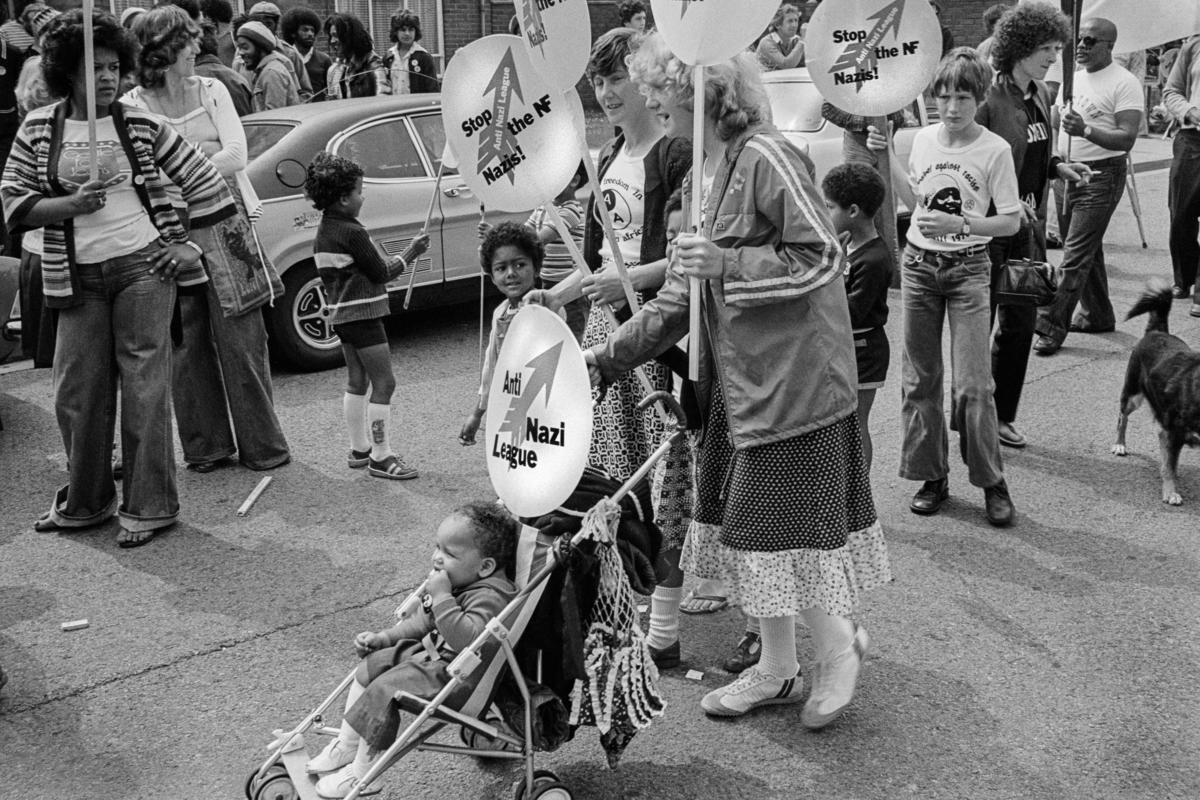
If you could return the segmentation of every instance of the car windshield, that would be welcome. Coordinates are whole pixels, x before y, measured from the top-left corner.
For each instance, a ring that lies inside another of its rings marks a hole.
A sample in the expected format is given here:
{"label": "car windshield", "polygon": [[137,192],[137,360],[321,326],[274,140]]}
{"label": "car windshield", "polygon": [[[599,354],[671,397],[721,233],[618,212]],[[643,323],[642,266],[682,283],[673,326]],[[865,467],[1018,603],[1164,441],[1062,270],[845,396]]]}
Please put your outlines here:
{"label": "car windshield", "polygon": [[823,122],[821,114],[821,97],[812,83],[792,81],[782,82],[765,82],[765,88],[769,99],[774,126],[783,131],[812,132],[821,129]]}
{"label": "car windshield", "polygon": [[248,146],[247,161],[252,162],[278,142],[295,127],[295,123],[272,122],[270,123],[245,123],[244,128]]}

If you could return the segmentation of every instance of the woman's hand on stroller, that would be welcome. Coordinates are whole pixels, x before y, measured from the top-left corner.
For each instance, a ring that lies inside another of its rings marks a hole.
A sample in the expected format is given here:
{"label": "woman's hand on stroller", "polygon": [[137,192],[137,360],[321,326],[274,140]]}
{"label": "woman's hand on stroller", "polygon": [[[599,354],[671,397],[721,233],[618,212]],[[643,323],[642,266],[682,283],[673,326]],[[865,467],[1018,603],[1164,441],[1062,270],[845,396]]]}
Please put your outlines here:
{"label": "woman's hand on stroller", "polygon": [[358,634],[354,640],[354,646],[359,657],[364,657],[374,651],[390,646],[390,643],[384,634],[370,631],[365,631]]}

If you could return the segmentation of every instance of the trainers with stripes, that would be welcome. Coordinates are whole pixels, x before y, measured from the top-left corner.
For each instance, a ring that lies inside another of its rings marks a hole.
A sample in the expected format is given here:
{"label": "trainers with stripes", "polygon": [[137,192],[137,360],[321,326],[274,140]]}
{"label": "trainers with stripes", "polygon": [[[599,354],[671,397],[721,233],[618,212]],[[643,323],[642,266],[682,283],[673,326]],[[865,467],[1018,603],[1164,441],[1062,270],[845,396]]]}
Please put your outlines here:
{"label": "trainers with stripes", "polygon": [[708,714],[718,716],[740,716],[757,707],[774,704],[795,703],[801,699],[803,680],[799,671],[791,678],[778,678],[765,674],[755,666],[748,669],[730,684],[707,694],[701,701],[702,709]]}
{"label": "trainers with stripes", "polygon": [[852,700],[861,666],[869,644],[865,629],[855,624],[855,630],[850,646],[829,661],[816,663],[814,671],[812,691],[801,713],[800,723],[808,730],[818,730],[830,724],[841,715]]}

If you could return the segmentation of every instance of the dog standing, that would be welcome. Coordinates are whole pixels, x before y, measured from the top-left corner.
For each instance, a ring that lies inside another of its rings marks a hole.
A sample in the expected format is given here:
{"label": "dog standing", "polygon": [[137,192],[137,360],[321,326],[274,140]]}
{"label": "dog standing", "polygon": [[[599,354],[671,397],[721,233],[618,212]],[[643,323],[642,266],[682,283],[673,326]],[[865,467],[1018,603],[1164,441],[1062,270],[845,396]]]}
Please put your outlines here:
{"label": "dog standing", "polygon": [[1168,332],[1168,316],[1173,302],[1171,286],[1158,280],[1149,283],[1128,313],[1126,320],[1148,312],[1149,317],[1146,332],[1131,353],[1121,394],[1116,442],[1110,451],[1117,456],[1126,456],[1125,440],[1128,416],[1144,402],[1148,404],[1160,429],[1159,434],[1163,502],[1178,506],[1183,502],[1176,485],[1178,459],[1184,445],[1195,446],[1200,444],[1200,352],[1192,351],[1185,342]]}

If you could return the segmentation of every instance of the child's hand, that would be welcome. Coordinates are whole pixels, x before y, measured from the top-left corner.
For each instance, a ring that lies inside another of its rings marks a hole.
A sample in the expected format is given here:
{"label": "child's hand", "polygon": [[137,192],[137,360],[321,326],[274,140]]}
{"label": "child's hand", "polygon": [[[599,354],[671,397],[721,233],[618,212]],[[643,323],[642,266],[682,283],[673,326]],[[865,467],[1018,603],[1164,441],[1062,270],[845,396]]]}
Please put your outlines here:
{"label": "child's hand", "polygon": [[358,634],[354,640],[354,646],[359,657],[364,657],[371,652],[389,646],[387,639],[381,634],[369,631],[365,631]]}
{"label": "child's hand", "polygon": [[963,217],[937,210],[921,209],[913,216],[912,223],[917,226],[922,235],[930,238],[955,235],[961,233],[964,222]]}
{"label": "child's hand", "polygon": [[480,426],[484,411],[478,408],[469,415],[460,432],[459,439],[460,443],[464,446],[468,446],[476,444],[476,434]]}
{"label": "child's hand", "polygon": [[882,151],[887,149],[887,138],[874,126],[872,125],[867,127],[867,138],[866,142],[868,149],[875,151]]}
{"label": "child's hand", "polygon": [[426,581],[425,586],[427,593],[434,598],[451,594],[452,590],[452,586],[448,575],[444,570],[434,569],[430,573]]}
{"label": "child's hand", "polygon": [[563,305],[551,290],[536,289],[529,292],[522,298],[521,305],[539,305],[557,313]]}
{"label": "child's hand", "polygon": [[430,238],[427,233],[422,232],[416,237],[413,240],[409,247],[409,251],[412,257],[407,260],[418,257],[423,254],[429,249],[430,243]]}
{"label": "child's hand", "polygon": [[484,238],[493,227],[490,223],[481,220],[478,224],[477,229],[479,238]]}

